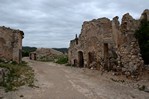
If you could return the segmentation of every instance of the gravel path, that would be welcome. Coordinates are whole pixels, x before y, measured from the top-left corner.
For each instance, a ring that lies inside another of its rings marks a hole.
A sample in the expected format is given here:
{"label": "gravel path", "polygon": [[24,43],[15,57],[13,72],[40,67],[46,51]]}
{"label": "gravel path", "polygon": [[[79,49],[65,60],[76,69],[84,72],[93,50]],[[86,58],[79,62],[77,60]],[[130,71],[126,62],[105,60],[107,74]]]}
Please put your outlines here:
{"label": "gravel path", "polygon": [[28,62],[31,67],[33,67],[33,68],[35,72],[35,76],[37,80],[34,84],[40,87],[38,88],[30,88],[26,86],[21,87],[18,91],[12,92],[4,93],[1,91],[0,97],[5,97],[2,99],[149,99],[149,93],[144,92],[130,86],[126,83],[115,82],[110,79],[112,77],[109,72],[108,74],[104,73],[102,76],[99,71],[86,69],[80,68],[69,67],[48,62],[42,62],[32,61],[25,58],[24,60]]}

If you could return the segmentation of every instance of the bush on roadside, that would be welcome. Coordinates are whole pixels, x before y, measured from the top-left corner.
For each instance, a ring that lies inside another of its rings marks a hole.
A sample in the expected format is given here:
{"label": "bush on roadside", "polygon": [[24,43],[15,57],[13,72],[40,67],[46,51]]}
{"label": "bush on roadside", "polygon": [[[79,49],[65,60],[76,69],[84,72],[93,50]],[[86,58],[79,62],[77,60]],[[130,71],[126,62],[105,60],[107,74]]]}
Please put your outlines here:
{"label": "bush on roadside", "polygon": [[56,63],[61,64],[66,64],[68,61],[68,57],[66,55],[62,55],[62,56],[57,57]]}

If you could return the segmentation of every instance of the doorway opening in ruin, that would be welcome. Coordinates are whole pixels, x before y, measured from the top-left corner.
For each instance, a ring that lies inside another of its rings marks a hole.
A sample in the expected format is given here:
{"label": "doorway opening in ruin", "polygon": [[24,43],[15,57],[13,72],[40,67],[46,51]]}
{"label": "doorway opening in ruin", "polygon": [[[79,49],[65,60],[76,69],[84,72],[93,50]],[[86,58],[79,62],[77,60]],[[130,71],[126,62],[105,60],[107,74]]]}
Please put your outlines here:
{"label": "doorway opening in ruin", "polygon": [[34,60],[36,60],[37,56],[36,58],[36,53],[34,53]]}
{"label": "doorway opening in ruin", "polygon": [[76,66],[77,66],[77,60],[75,58],[74,61],[73,65]]}
{"label": "doorway opening in ruin", "polygon": [[90,65],[94,60],[95,62],[95,57],[94,52],[89,52],[88,55],[88,65]]}
{"label": "doorway opening in ruin", "polygon": [[84,67],[84,60],[83,53],[84,52],[80,51],[78,53],[78,61],[79,65],[78,63],[79,67]]}
{"label": "doorway opening in ruin", "polygon": [[105,64],[104,65],[105,69],[108,69],[109,67],[109,52],[108,43],[104,43],[104,60]]}
{"label": "doorway opening in ruin", "polygon": [[29,55],[29,59],[31,60],[31,52]]}

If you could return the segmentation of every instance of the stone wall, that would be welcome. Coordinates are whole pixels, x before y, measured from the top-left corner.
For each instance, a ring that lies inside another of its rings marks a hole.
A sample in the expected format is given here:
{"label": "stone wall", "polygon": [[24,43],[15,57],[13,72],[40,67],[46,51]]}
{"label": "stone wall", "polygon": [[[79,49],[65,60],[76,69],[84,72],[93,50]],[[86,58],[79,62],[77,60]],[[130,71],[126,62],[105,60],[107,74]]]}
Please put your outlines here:
{"label": "stone wall", "polygon": [[134,35],[135,31],[139,28],[140,24],[140,20],[145,19],[149,20],[149,10],[145,10],[141,16],[142,17],[138,20],[133,19],[133,17],[127,13],[123,15],[122,20],[120,25],[120,23],[117,16],[112,19],[114,20],[110,20],[107,18],[103,18],[95,19],[91,21],[83,23],[81,31],[81,34],[73,40],[71,40],[69,49],[68,53],[69,61],[70,64],[82,67],[94,68],[101,69],[111,70],[124,72],[125,73],[136,74],[140,72],[143,66],[143,61],[141,57],[139,46],[137,41]]}
{"label": "stone wall", "polygon": [[18,64],[21,60],[22,56],[22,43],[23,35],[24,35],[23,31],[11,29],[3,26],[1,27],[0,28],[0,58],[1,60],[10,61],[16,61]]}

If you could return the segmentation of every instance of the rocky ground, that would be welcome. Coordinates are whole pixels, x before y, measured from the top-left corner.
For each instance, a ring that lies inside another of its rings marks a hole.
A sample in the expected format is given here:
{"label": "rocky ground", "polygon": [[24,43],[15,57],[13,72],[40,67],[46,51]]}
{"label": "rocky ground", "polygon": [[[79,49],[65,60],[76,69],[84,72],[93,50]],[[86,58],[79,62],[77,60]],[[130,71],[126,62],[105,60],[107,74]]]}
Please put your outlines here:
{"label": "rocky ground", "polygon": [[142,91],[141,91],[137,88],[142,85],[149,86],[149,80],[146,76],[146,79],[143,79],[139,81],[140,82],[136,81],[129,80],[122,76],[113,76],[111,72],[104,72],[103,75],[100,71],[92,70],[81,68],[70,67],[53,63],[47,62],[41,62],[28,60],[28,58],[23,59],[28,62],[30,66],[34,69],[36,78],[35,85],[39,87],[32,88],[25,86],[21,87],[18,91],[12,92],[5,93],[1,88],[0,93],[0,99],[149,99],[149,93]]}

